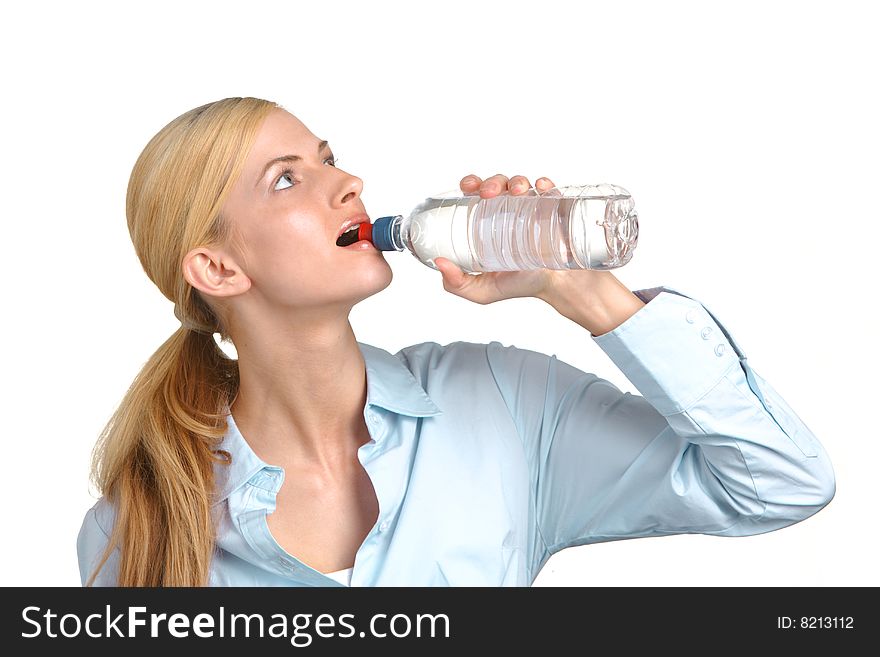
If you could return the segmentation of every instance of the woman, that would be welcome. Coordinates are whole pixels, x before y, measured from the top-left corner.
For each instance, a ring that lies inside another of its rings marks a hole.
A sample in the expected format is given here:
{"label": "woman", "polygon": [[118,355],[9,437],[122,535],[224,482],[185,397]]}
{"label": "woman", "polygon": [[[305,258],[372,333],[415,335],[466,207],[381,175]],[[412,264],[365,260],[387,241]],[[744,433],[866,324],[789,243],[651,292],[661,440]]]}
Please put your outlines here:
{"label": "woman", "polygon": [[[382,254],[365,241],[343,249],[335,240],[350,224],[368,220],[361,198],[362,180],[336,167],[329,147],[282,107],[256,98],[227,98],[189,111],[165,126],[145,147],[131,174],[126,209],[130,234],[146,274],[173,303],[182,325],[148,361],[106,427],[96,448],[93,475],[103,495],[86,515],[77,542],[83,584],[137,586],[222,585],[530,585],[550,555],[571,545],[686,532],[738,537],[772,531],[807,518],[831,501],[836,485],[830,460],[817,439],[768,383],[752,370],[730,334],[701,303],[666,287],[631,292],[609,272],[548,270],[467,275],[446,259],[437,259],[445,290],[480,304],[530,295],[541,299],[584,328],[645,397],[623,393],[609,382],[544,354],[495,343],[414,344],[395,354],[357,341],[347,317],[355,304],[389,286],[393,275]],[[484,181],[468,175],[460,188],[486,196],[527,191],[528,179],[496,175]],[[228,360],[213,339],[214,332],[235,345],[238,359]],[[538,191],[554,187],[541,178]]]}

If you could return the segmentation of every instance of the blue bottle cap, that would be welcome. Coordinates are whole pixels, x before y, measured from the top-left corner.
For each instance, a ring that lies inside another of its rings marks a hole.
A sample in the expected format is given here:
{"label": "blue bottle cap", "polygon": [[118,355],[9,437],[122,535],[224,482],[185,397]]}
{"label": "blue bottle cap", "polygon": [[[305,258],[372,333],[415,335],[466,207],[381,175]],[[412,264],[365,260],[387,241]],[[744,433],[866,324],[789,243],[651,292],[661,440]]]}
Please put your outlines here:
{"label": "blue bottle cap", "polygon": [[380,217],[373,222],[372,233],[372,243],[377,250],[388,251],[403,250],[396,247],[392,236],[392,228],[395,220],[400,215]]}

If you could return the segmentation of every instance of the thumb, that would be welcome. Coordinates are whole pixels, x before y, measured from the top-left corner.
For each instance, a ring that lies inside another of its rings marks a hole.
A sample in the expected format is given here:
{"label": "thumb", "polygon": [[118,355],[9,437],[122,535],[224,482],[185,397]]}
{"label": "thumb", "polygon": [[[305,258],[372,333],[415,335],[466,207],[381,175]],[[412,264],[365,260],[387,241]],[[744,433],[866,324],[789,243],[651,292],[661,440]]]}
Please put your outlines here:
{"label": "thumb", "polygon": [[449,260],[443,257],[439,257],[434,260],[435,264],[440,271],[443,277],[444,288],[450,291],[455,291],[463,287],[469,277],[459,267]]}

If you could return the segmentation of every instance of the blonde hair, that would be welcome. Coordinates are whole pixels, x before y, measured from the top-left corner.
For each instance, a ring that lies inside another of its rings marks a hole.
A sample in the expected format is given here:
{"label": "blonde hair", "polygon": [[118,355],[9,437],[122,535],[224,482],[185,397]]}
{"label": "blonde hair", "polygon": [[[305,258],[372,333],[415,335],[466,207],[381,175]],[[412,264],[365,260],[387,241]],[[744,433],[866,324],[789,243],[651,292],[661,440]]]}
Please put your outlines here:
{"label": "blonde hair", "polygon": [[[145,363],[100,435],[93,454],[91,480],[115,508],[116,518],[106,549],[86,585],[90,586],[116,547],[120,549],[117,586],[205,586],[216,540],[211,511],[214,494],[214,462],[229,462],[229,455],[217,449],[226,428],[226,416],[239,387],[238,361],[226,357],[211,335],[178,328]],[[220,213],[223,203],[240,174],[262,121],[279,104],[256,98],[234,96],[195,108],[169,122],[149,141],[133,167],[127,191],[126,214],[130,235],[144,271],[165,297],[176,303],[184,320],[213,327],[223,341],[229,341],[228,322],[221,309],[212,307],[182,276],[182,258],[195,246],[226,245],[237,238],[230,221]]]}

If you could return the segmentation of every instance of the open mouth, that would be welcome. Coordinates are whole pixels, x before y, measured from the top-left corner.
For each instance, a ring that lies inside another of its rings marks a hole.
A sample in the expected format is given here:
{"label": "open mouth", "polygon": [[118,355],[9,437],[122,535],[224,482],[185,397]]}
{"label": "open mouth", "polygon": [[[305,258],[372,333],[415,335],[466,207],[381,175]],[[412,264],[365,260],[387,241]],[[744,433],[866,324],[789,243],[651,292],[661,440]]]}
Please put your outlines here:
{"label": "open mouth", "polygon": [[360,226],[363,224],[355,224],[342,233],[336,240],[336,245],[344,247],[353,244],[359,240]]}
{"label": "open mouth", "polygon": [[363,240],[372,241],[372,225],[368,220],[352,225],[337,238],[336,245],[342,247],[349,246],[359,241]]}

